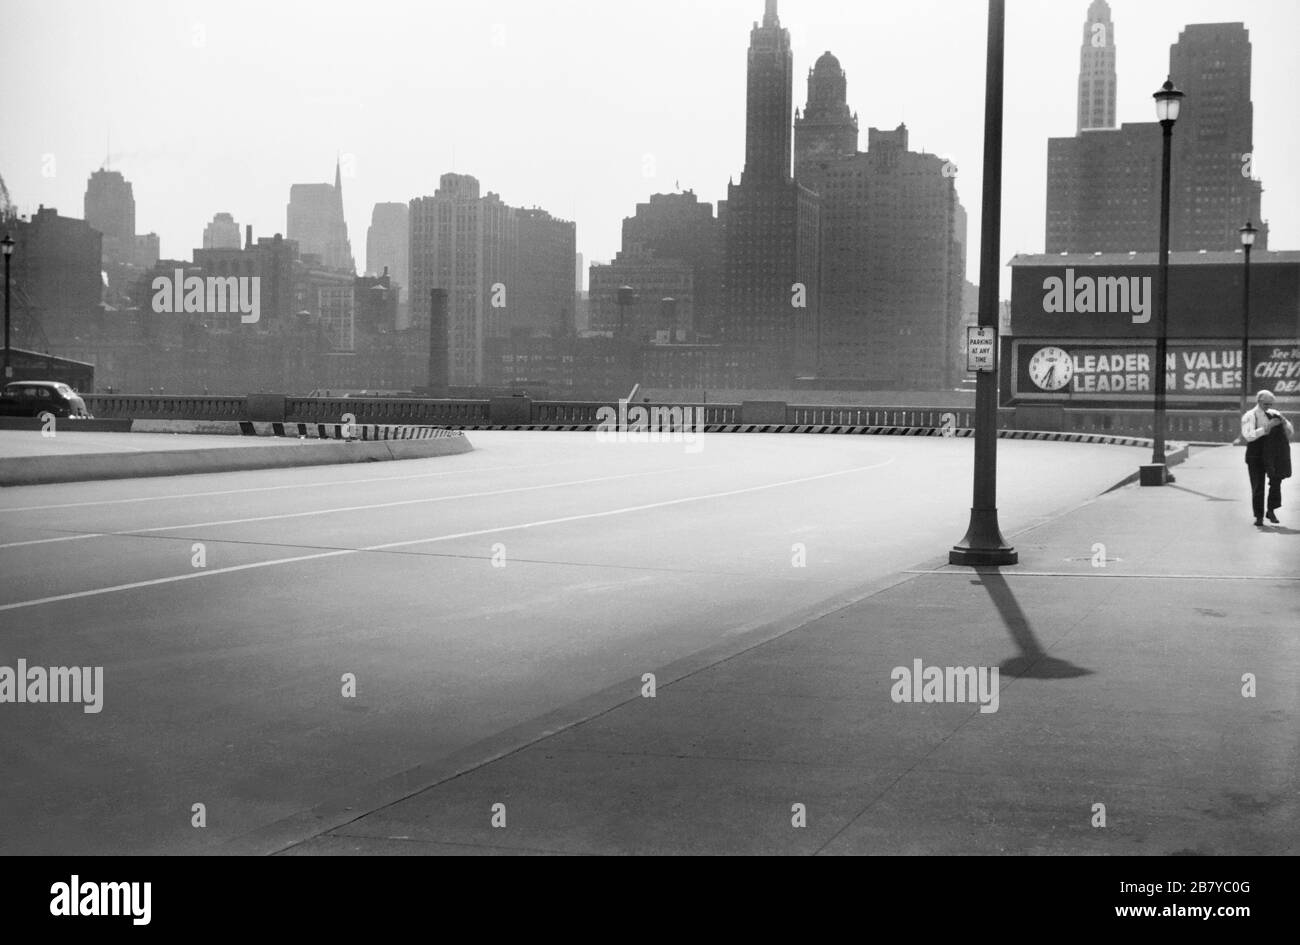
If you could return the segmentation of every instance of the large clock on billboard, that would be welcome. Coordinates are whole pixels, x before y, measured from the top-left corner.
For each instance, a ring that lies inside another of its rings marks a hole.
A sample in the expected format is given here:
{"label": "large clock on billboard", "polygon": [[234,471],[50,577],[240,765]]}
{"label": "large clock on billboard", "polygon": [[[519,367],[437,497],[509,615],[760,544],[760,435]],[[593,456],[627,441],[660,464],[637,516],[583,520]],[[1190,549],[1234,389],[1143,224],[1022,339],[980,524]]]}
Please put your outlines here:
{"label": "large clock on billboard", "polygon": [[1045,391],[1057,391],[1067,386],[1073,373],[1073,364],[1068,353],[1060,347],[1046,346],[1035,352],[1030,359],[1028,369],[1030,378],[1037,387]]}

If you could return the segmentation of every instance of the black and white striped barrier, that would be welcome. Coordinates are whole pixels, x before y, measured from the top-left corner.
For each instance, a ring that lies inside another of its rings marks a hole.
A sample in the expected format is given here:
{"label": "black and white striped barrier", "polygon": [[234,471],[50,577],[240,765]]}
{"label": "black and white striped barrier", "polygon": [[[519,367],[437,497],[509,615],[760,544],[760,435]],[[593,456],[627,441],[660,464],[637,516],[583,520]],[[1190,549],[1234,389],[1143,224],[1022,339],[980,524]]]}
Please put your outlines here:
{"label": "black and white striped barrier", "polygon": [[[733,424],[705,424],[701,428],[678,431],[658,431],[661,437],[673,432],[734,433],[777,433],[924,436],[955,438],[973,438],[974,429],[874,425],[868,426],[796,424]],[[998,438],[1035,440],[1143,447],[1151,447],[1150,438],[1090,433],[1010,430],[999,429]],[[579,424],[550,424],[448,425],[450,430],[488,430],[578,432],[597,432],[604,428],[595,423]],[[647,429],[622,431],[631,434],[641,433],[647,435],[654,431]]]}
{"label": "black and white striped barrier", "polygon": [[303,423],[240,421],[240,429],[244,435],[306,438],[311,439],[353,439],[365,441],[418,440],[462,436],[464,431],[435,427],[403,425]]}
{"label": "black and white striped barrier", "polygon": [[271,422],[253,421],[130,420],[130,432],[253,436],[333,440],[387,441],[395,440],[421,440],[464,436],[460,429],[413,425]]}

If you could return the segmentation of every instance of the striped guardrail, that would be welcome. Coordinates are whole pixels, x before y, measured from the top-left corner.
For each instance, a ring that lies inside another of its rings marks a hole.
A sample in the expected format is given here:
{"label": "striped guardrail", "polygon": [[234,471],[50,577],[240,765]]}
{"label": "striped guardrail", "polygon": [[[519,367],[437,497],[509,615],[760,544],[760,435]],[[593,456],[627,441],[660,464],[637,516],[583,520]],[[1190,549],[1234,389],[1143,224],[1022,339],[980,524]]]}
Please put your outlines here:
{"label": "striped guardrail", "polygon": [[[341,423],[348,413],[357,424],[483,428],[583,429],[610,415],[601,411],[641,408],[654,413],[679,409],[711,427],[750,430],[792,429],[804,431],[882,429],[928,429],[951,433],[974,428],[976,411],[970,406],[789,405],[773,402],[649,404],[621,404],[595,401],[538,401],[513,397],[466,400],[414,398],[324,398],[253,395],[248,397],[135,394],[84,394],[89,410],[96,418],[263,421],[295,423]],[[1036,406],[998,409],[998,428],[1105,435],[1115,437],[1151,435],[1151,410]],[[1216,410],[1168,410],[1166,436],[1205,442],[1231,442],[1238,434],[1239,418],[1234,408]]]}

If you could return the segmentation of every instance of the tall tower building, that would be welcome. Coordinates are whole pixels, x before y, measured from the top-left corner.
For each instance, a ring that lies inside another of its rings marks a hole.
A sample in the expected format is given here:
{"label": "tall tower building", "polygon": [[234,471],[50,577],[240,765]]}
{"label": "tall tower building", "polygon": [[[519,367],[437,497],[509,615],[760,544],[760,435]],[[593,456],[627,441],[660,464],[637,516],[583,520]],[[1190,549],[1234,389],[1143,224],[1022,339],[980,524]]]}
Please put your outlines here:
{"label": "tall tower building", "polygon": [[388,269],[391,286],[399,286],[395,326],[400,331],[410,326],[409,307],[409,206],[404,203],[385,202],[374,205],[366,239],[366,270],[369,275],[379,277]]}
{"label": "tall tower building", "polygon": [[487,338],[507,335],[511,300],[519,288],[514,285],[518,246],[518,223],[516,211],[504,204],[495,192],[481,197],[479,181],[470,175],[443,173],[436,194],[411,200],[409,207],[410,229],[410,306],[413,324],[429,326],[431,289],[446,289],[450,385],[474,385],[483,383],[484,342]]}
{"label": "tall tower building", "polygon": [[794,375],[814,369],[820,232],[818,195],[795,182],[791,175],[793,71],[789,33],[779,25],[776,0],[767,0],[762,25],[754,23],[748,54],[746,153],[741,183],[729,183],[726,216],[722,317],[719,325],[721,342],[753,349],[747,362],[754,366],[750,386],[785,386]]}
{"label": "tall tower building", "polygon": [[1084,26],[1080,57],[1076,133],[1096,129],[1112,129],[1116,127],[1116,53],[1114,27],[1106,0],[1092,0]]}
{"label": "tall tower building", "polygon": [[203,249],[230,249],[239,250],[241,246],[241,236],[238,225],[230,213],[221,212],[214,215],[213,220],[205,226],[203,237]]}
{"label": "tall tower building", "polygon": [[126,180],[120,172],[101,168],[90,175],[84,198],[84,218],[85,222],[108,238],[130,241],[135,235],[135,203],[132,184]]}
{"label": "tall tower building", "polygon": [[742,181],[751,184],[785,182],[790,175],[793,63],[789,31],[781,27],[777,13],[777,0],[767,0],[762,24],[753,24],[748,55],[745,164]]}
{"label": "tall tower building", "polygon": [[905,390],[950,390],[956,382],[967,223],[952,176],[944,173],[944,161],[936,155],[909,151],[907,127],[903,124],[892,130],[868,129],[868,150],[832,158],[829,151],[803,163],[799,180],[818,191],[821,198],[821,274],[818,375],[856,388]]}
{"label": "tall tower building", "polygon": [[808,78],[808,99],[801,117],[797,111],[794,126],[794,176],[802,181],[811,165],[837,160],[857,153],[859,132],[857,117],[847,105],[847,77],[837,58],[827,51],[817,61]]}
{"label": "tall tower building", "polygon": [[1253,105],[1250,97],[1252,52],[1249,34],[1242,22],[1187,25],[1170,51],[1170,76],[1185,95],[1174,134],[1171,173],[1172,206],[1170,244],[1172,250],[1233,249],[1239,248],[1239,228],[1249,219],[1260,229],[1254,249],[1268,249],[1268,225],[1260,220],[1262,184],[1252,176],[1250,164],[1253,147]]}
{"label": "tall tower building", "polygon": [[[1253,109],[1250,97],[1251,45],[1243,23],[1189,24],[1171,48],[1169,75],[1185,95],[1172,137],[1170,212],[1171,251],[1231,251],[1239,248],[1239,228],[1249,219],[1260,229],[1254,247],[1267,249],[1268,226],[1261,218],[1262,184],[1252,175]],[[1148,121],[1111,128],[1084,129],[1073,137],[1049,138],[1045,238],[1046,253],[1151,252],[1158,250],[1162,135],[1158,122]]]}
{"label": "tall tower building", "polygon": [[335,184],[295,184],[291,186],[290,199],[287,209],[287,239],[298,241],[301,254],[316,254],[325,267],[355,273],[355,264],[352,254],[343,210],[340,165],[336,162]]}
{"label": "tall tower building", "polygon": [[90,175],[84,198],[85,220],[88,225],[102,234],[101,267],[108,280],[104,297],[106,303],[115,307],[124,307],[136,304],[134,285],[140,274],[155,264],[160,256],[160,246],[157,234],[136,235],[136,209],[132,185],[120,172],[101,168]]}
{"label": "tall tower building", "polygon": [[517,266],[513,297],[508,300],[510,313],[509,330],[535,334],[553,334],[570,330],[574,320],[575,302],[573,271],[576,255],[576,225],[571,221],[557,219],[545,210],[536,207],[516,210],[518,242]]}

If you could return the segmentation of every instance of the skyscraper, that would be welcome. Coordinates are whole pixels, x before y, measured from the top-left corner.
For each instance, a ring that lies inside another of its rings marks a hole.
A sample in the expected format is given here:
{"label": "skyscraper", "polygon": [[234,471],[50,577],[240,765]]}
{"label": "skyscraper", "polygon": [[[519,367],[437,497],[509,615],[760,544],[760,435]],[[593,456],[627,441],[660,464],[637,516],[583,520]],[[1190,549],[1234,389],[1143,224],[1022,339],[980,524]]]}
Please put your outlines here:
{"label": "skyscraper", "polygon": [[936,155],[910,151],[906,125],[890,130],[868,129],[868,151],[830,159],[828,152],[804,162],[798,179],[822,196],[822,258],[818,376],[869,388],[904,390],[944,390],[955,386],[965,267],[966,215],[957,196],[954,177],[945,173],[945,162]]}
{"label": "skyscraper", "polygon": [[374,204],[366,242],[366,270],[370,274],[379,276],[387,266],[393,280],[404,286],[408,285],[409,261],[409,207],[406,203],[386,202]]}
{"label": "skyscraper", "polygon": [[456,385],[482,384],[485,339],[506,335],[517,253],[518,223],[515,209],[506,206],[495,192],[481,197],[479,181],[470,175],[443,173],[436,194],[410,201],[410,301],[412,320],[417,325],[429,325],[431,290],[438,287],[448,292],[449,384]]}
{"label": "skyscraper", "polygon": [[[1249,219],[1259,228],[1255,249],[1267,248],[1268,226],[1261,219],[1262,184],[1251,174],[1253,109],[1250,98],[1251,46],[1243,23],[1187,25],[1171,50],[1169,75],[1185,95],[1172,138],[1170,213],[1170,244],[1172,251],[1231,250],[1239,248],[1239,228]],[[1158,123],[1152,121],[1083,129],[1071,138],[1049,138],[1045,235],[1045,252],[1154,252],[1158,248],[1162,134]],[[1080,119],[1083,115],[1085,76],[1081,75]],[[1105,36],[1113,44],[1114,28],[1106,20]],[[1088,28],[1085,24],[1085,63],[1088,56]],[[1094,1],[1089,18],[1099,7]]]}
{"label": "skyscraper", "polygon": [[409,206],[404,203],[385,202],[374,205],[366,239],[366,272],[374,276],[381,276],[387,268],[390,278],[390,285],[398,286],[396,326],[400,331],[410,326],[409,303]]}
{"label": "skyscraper", "polygon": [[819,231],[817,195],[796,183],[791,175],[793,68],[789,32],[780,26],[776,0],[767,0],[762,24],[753,24],[748,55],[745,164],[740,183],[728,183],[721,339],[726,344],[762,349],[753,386],[779,386],[789,381],[791,375],[814,367],[817,308]]}
{"label": "skyscraper", "polygon": [[241,249],[241,237],[238,224],[234,220],[230,213],[221,212],[214,215],[213,220],[205,226],[203,237],[203,249]]}
{"label": "skyscraper", "polygon": [[1259,228],[1254,249],[1268,249],[1268,226],[1261,219],[1262,183],[1253,178],[1251,163],[1253,147],[1253,106],[1250,95],[1252,52],[1249,34],[1243,23],[1188,24],[1170,50],[1170,74],[1185,96],[1174,133],[1171,178],[1171,200],[1176,212],[1171,214],[1171,250],[1231,250],[1239,248],[1239,228],[1249,219]]}
{"label": "skyscraper", "polygon": [[138,304],[134,289],[138,277],[157,262],[160,255],[160,246],[157,234],[136,235],[136,209],[132,184],[119,172],[102,168],[90,174],[84,198],[85,218],[88,225],[103,234],[101,264],[108,281],[104,302],[115,308]]}
{"label": "skyscraper", "polygon": [[105,237],[128,240],[135,236],[135,214],[136,210],[132,184],[126,180],[120,172],[102,168],[91,173],[84,198],[84,215],[86,223],[102,233]]}
{"label": "skyscraper", "polygon": [[328,268],[348,271],[355,274],[355,263],[352,255],[342,203],[341,170],[336,161],[335,184],[295,184],[291,186],[290,199],[287,209],[287,238],[298,242],[302,255],[314,254],[320,257],[321,264]]}
{"label": "skyscraper", "polygon": [[1080,57],[1080,72],[1078,82],[1077,126],[1076,133],[1094,129],[1111,129],[1116,127],[1116,53],[1114,29],[1107,0],[1092,0],[1084,26]]}
{"label": "skyscraper", "polygon": [[509,330],[533,334],[571,331],[574,319],[575,295],[573,284],[573,268],[576,255],[576,227],[573,221],[560,220],[541,208],[516,209],[518,249],[516,274],[509,303]]}
{"label": "skyscraper", "polygon": [[719,315],[723,253],[723,230],[711,204],[699,201],[694,191],[688,190],[680,193],[653,194],[648,202],[637,204],[635,215],[624,219],[622,229],[622,251],[631,255],[638,244],[661,262],[680,261],[689,266],[692,272],[692,319],[686,319],[680,303],[677,312],[681,325],[710,332]]}
{"label": "skyscraper", "polygon": [[766,0],[765,11],[761,26],[754,23],[748,55],[746,113],[746,143],[744,177],[749,184],[784,183],[790,176],[791,126],[793,83],[793,62],[789,31],[780,26],[776,0]]}
{"label": "skyscraper", "polygon": [[847,105],[847,77],[837,58],[827,51],[817,61],[808,78],[808,100],[801,116],[796,112],[794,126],[794,171],[796,179],[803,179],[803,173],[810,163],[831,161],[857,154],[859,131],[857,116]]}

